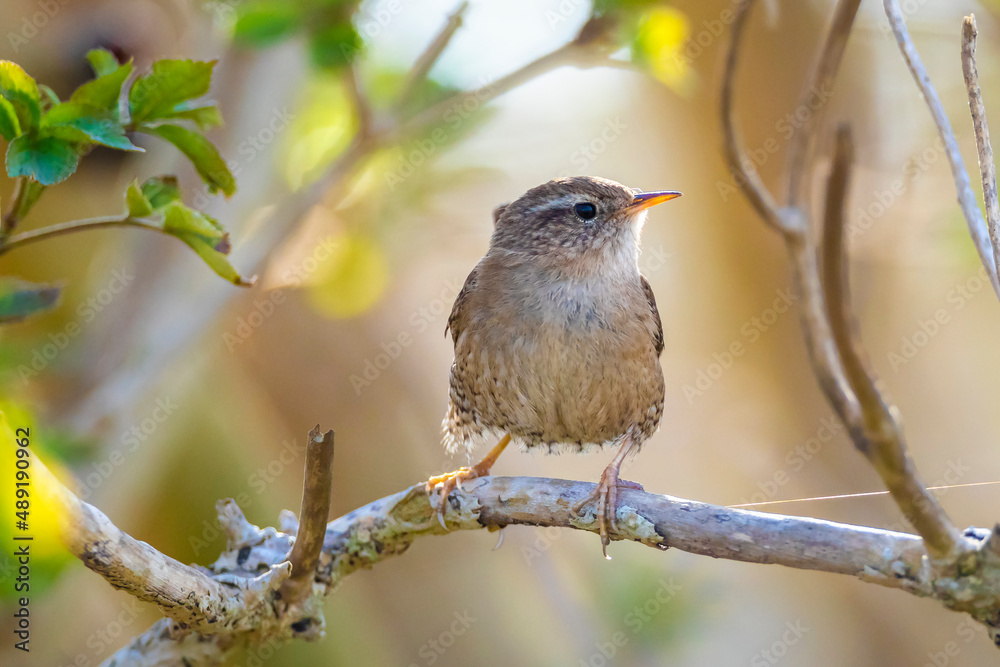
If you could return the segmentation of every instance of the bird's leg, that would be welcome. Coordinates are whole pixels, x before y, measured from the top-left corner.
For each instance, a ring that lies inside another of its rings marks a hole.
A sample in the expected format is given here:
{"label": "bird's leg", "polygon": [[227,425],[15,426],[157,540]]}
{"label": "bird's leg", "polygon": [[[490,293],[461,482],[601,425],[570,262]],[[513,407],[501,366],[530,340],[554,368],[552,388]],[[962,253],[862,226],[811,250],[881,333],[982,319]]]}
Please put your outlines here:
{"label": "bird's leg", "polygon": [[603,472],[600,481],[594,491],[586,498],[572,507],[573,513],[578,516],[582,507],[595,500],[597,504],[595,515],[598,522],[603,554],[607,558],[607,547],[610,541],[608,530],[609,521],[613,531],[617,532],[617,523],[616,519],[618,490],[619,486],[642,489],[641,485],[618,479],[621,466],[634,445],[634,439],[630,433],[625,438],[611,463],[606,468]]}
{"label": "bird's leg", "polygon": [[439,501],[436,510],[438,519],[442,526],[447,529],[444,518],[448,494],[464,481],[488,475],[493,465],[509,443],[511,438],[508,432],[486,456],[473,466],[469,467],[464,466],[455,471],[432,477],[426,482],[426,490],[429,495],[440,483],[442,487]]}

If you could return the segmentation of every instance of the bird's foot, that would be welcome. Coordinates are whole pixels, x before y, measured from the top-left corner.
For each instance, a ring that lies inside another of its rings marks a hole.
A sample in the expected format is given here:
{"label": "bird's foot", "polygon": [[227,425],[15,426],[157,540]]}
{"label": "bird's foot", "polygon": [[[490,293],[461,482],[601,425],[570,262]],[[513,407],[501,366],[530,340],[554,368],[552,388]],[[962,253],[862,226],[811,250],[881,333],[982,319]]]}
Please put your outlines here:
{"label": "bird's foot", "polygon": [[447,498],[454,489],[460,486],[462,482],[488,475],[491,467],[483,466],[481,462],[468,468],[464,466],[454,471],[431,477],[427,482],[425,488],[428,495],[433,494],[435,488],[442,487],[436,507],[432,498],[431,503],[435,510],[436,515],[441,526],[447,530],[447,526],[444,519],[447,503]]}
{"label": "bird's foot", "polygon": [[612,465],[605,469],[597,486],[589,496],[572,507],[573,515],[580,516],[582,508],[592,502],[596,502],[596,517],[602,544],[602,554],[608,559],[607,548],[610,542],[609,531],[609,524],[612,531],[617,532],[617,518],[618,488],[627,488],[644,490],[641,484],[619,478],[617,466]]}

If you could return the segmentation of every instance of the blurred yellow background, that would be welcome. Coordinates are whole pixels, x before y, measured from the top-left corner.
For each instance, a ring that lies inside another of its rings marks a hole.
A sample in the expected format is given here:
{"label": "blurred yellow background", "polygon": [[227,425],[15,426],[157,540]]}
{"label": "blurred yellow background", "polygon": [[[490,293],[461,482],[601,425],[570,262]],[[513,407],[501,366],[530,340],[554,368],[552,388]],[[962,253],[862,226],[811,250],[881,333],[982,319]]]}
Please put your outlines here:
{"label": "blurred yellow background", "polygon": [[[594,174],[647,190],[676,188],[685,197],[649,214],[640,265],[653,287],[664,324],[667,395],[662,428],[623,473],[651,491],[725,505],[881,490],[879,479],[852,446],[819,392],[805,354],[782,245],[746,205],[722,159],[718,91],[734,2],[681,0],[652,7],[638,45],[649,55],[645,67],[559,67],[483,105],[448,110],[442,136],[382,147],[355,164],[296,225],[277,222],[359,130],[342,78],[312,69],[299,39],[258,51],[230,45],[226,27],[239,3],[11,0],[0,6],[0,54],[63,94],[87,76],[82,53],[98,45],[114,47],[144,66],[158,57],[220,59],[213,89],[227,123],[212,135],[235,167],[240,190],[231,201],[205,195],[191,167],[160,145],[146,142],[147,155],[93,154],[72,180],[53,189],[26,220],[26,227],[117,211],[130,179],[178,170],[188,201],[221,219],[233,235],[233,264],[247,273],[266,254],[257,288],[240,291],[216,277],[175,240],[128,230],[95,231],[32,246],[3,258],[3,274],[66,285],[57,310],[0,331],[0,389],[6,402],[28,412],[41,446],[77,479],[77,491],[133,536],[184,562],[210,563],[223,545],[213,514],[216,499],[239,496],[252,523],[274,526],[280,508],[298,509],[304,436],[317,422],[337,432],[332,517],[458,465],[439,446],[452,349],[443,332],[453,299],[489,241],[492,208],[557,175]],[[713,560],[616,542],[604,561],[595,535],[511,526],[499,551],[486,531],[418,541],[406,555],[350,577],[327,601],[327,639],[241,653],[232,665],[453,665],[984,665],[997,658],[981,628],[931,602],[833,575]],[[914,459],[928,484],[1000,481],[995,435],[1000,431],[1000,357],[995,350],[1000,311],[967,235],[938,137],[876,2],[863,2],[836,87],[816,94],[815,109],[795,109],[834,3],[768,1],[752,16],[737,84],[737,103],[748,149],[764,178],[781,192],[789,130],[807,118],[818,124],[822,154],[835,121],[851,121],[858,146],[850,206],[853,294],[862,334],[887,390],[901,408]],[[159,617],[75,562],[69,562],[34,599],[31,662],[3,642],[0,665],[95,665]],[[475,0],[431,77],[441,86],[474,90],[571,41],[592,10],[584,0]],[[1000,123],[997,4],[904,2],[908,24],[952,121],[977,184],[975,146],[959,60],[960,17],[975,10],[980,25],[980,76],[988,112]],[[361,88],[381,105],[457,5],[453,1],[364,2],[353,19],[367,46],[358,66]],[[907,530],[886,496],[775,505],[767,510]],[[596,480],[612,454],[548,457],[513,452],[502,457],[494,473]],[[943,491],[943,503],[960,526],[995,524],[1000,485]],[[65,341],[58,335],[75,321],[81,332]]]}

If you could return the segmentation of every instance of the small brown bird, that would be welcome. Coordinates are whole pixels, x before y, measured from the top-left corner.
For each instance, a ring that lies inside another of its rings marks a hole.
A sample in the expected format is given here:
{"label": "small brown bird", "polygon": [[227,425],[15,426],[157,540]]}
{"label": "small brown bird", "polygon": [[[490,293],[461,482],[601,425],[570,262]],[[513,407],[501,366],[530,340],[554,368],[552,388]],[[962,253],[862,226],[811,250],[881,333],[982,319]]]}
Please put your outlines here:
{"label": "small brown bird", "polygon": [[609,543],[608,524],[616,531],[617,493],[620,465],[657,430],[663,411],[664,381],[658,357],[664,347],[662,326],[651,287],[638,268],[639,236],[649,207],[680,196],[679,191],[641,192],[595,176],[552,179],[493,211],[495,227],[488,251],[468,277],[454,305],[447,326],[454,340],[455,354],[450,377],[450,400],[443,424],[445,445],[450,454],[463,447],[470,452],[481,440],[500,441],[478,464],[428,479],[428,492],[442,485],[437,511],[443,526],[447,496],[461,481],[487,475],[503,449],[512,441],[525,448],[544,447],[550,452],[563,450],[586,451],[616,444],[619,448],[592,495],[574,507],[575,513],[594,500],[604,551]]}

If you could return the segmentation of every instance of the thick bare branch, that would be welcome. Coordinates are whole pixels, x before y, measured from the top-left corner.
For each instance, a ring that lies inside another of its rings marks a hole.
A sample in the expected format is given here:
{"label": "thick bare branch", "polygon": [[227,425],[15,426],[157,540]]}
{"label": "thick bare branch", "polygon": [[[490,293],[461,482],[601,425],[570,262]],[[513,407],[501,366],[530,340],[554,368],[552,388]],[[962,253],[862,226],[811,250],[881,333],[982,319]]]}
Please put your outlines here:
{"label": "thick bare branch", "polygon": [[[836,9],[821,52],[809,81],[803,90],[800,100],[800,107],[808,106],[811,96],[832,89],[861,0],[840,0]],[[788,163],[788,206],[795,206],[799,204],[804,180],[807,173],[808,156],[812,133],[809,130],[812,117],[808,117],[804,123],[794,132],[789,146]]]}
{"label": "thick bare branch", "polygon": [[[950,608],[969,612],[984,623],[998,607],[996,590],[1000,559],[987,547],[990,531],[978,531],[982,566],[976,577],[946,577],[931,568],[919,536],[814,519],[745,511],[622,488],[615,540],[635,541],[665,551],[669,546],[695,554],[752,563],[769,564],[854,576],[860,580],[938,600]],[[467,530],[514,525],[549,526],[599,532],[593,513],[577,518],[570,508],[593,490],[594,484],[555,479],[485,477],[449,495],[446,530],[437,522],[423,483],[361,507],[328,524],[316,580],[328,594],[344,577],[406,551],[417,537]],[[162,621],[137,637],[105,664],[130,656],[136,665],[151,664],[145,656],[173,656],[176,665],[182,655],[190,664],[210,664],[250,637],[257,643],[290,639],[323,622],[315,616],[297,621],[291,630],[277,618],[250,631],[243,625],[231,632],[195,638],[199,634]],[[213,578],[232,583],[259,569],[274,569],[287,553],[290,537],[271,528],[261,529],[248,525],[231,531],[246,537],[230,546],[209,569]]]}
{"label": "thick bare branch", "polygon": [[931,113],[939,134],[944,142],[957,193],[957,198],[981,261],[989,276],[995,292],[1000,298],[1000,280],[986,223],[983,218],[953,131],[943,106],[908,32],[897,0],[883,0],[884,9],[903,57]]}
{"label": "thick bare branch", "polygon": [[323,543],[330,505],[334,448],[334,434],[332,430],[322,433],[318,424],[309,434],[306,452],[303,493],[296,538],[289,560],[292,566],[291,575],[281,588],[283,603],[290,605],[298,604],[310,595]]}
{"label": "thick bare branch", "polygon": [[991,145],[987,120],[978,80],[978,71],[975,56],[977,40],[977,28],[974,14],[964,18],[962,36],[962,63],[976,138],[989,234],[993,250],[993,255],[996,271],[1000,275],[1000,200],[998,196],[993,151]]}

